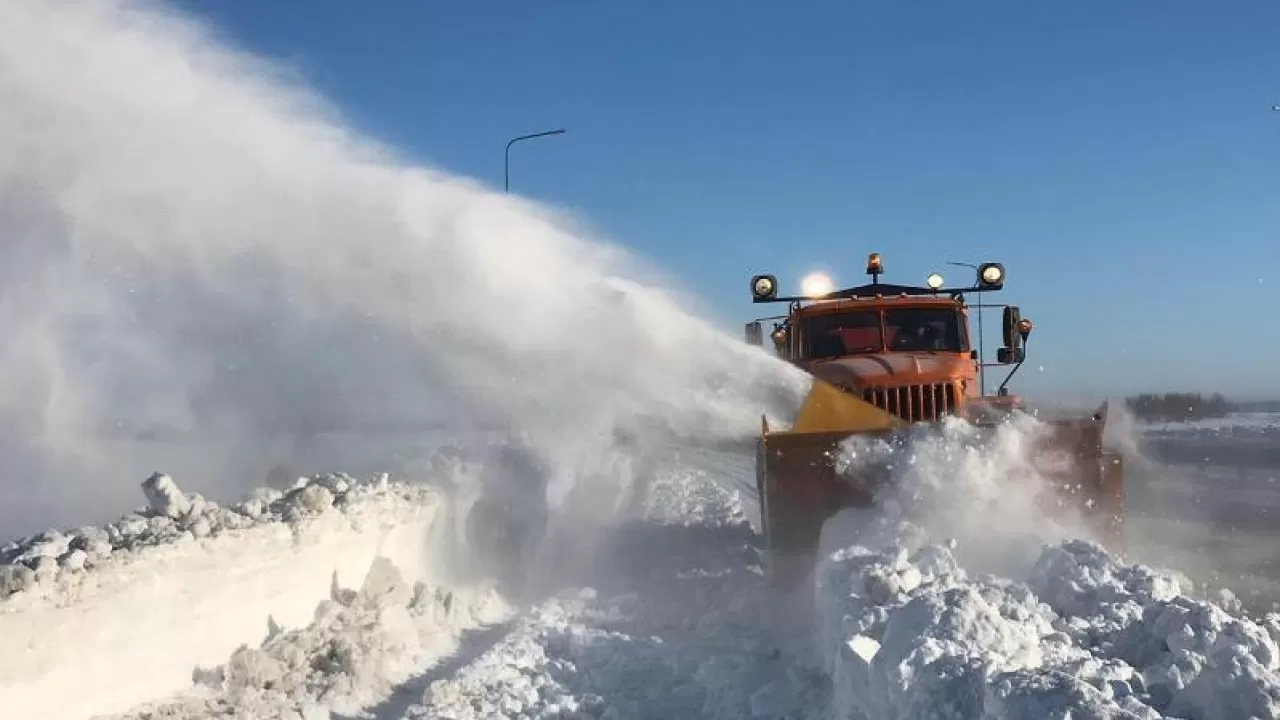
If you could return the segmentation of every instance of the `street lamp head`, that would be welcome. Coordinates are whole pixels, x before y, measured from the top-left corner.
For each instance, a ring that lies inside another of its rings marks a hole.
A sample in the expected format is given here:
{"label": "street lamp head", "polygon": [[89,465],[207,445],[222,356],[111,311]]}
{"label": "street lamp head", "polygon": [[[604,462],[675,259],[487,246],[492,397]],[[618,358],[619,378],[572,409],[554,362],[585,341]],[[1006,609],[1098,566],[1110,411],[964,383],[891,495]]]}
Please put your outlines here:
{"label": "street lamp head", "polygon": [[507,143],[508,148],[509,146],[519,141],[527,140],[554,135],[564,134],[567,130],[563,129],[557,129],[518,136],[510,139]]}
{"label": "street lamp head", "polygon": [[565,134],[566,130],[562,128],[514,137],[507,141],[504,152],[504,190],[509,192],[509,157],[511,146],[515,143],[520,141],[553,135]]}

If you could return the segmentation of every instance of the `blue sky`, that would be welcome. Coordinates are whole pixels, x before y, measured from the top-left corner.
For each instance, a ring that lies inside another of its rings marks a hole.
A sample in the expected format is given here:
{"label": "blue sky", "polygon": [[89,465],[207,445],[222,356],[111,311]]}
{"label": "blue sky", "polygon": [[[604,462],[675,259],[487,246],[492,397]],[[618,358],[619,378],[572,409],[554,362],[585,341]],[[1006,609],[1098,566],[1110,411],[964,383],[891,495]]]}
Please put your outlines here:
{"label": "blue sky", "polygon": [[[574,210],[611,239],[641,251],[698,294],[730,328],[770,309],[750,305],[747,280],[753,272],[772,271],[795,286],[807,270],[828,269],[846,284],[858,284],[867,252],[883,253],[890,281],[920,282],[934,268],[961,279],[944,261],[1003,261],[1010,279],[1001,300],[1019,304],[1036,325],[1020,387],[1108,392],[1183,388],[1280,396],[1273,357],[1280,351],[1280,326],[1271,317],[1280,274],[1280,111],[1280,2],[1106,2],[1099,0],[951,3],[826,1],[802,2],[497,2],[182,0],[178,4],[213,22],[233,42],[284,62],[330,97],[362,130],[427,163],[502,185],[502,146],[512,136],[563,126],[568,134],[519,144],[512,151],[511,190]],[[987,337],[993,355],[998,317],[990,314]]]}

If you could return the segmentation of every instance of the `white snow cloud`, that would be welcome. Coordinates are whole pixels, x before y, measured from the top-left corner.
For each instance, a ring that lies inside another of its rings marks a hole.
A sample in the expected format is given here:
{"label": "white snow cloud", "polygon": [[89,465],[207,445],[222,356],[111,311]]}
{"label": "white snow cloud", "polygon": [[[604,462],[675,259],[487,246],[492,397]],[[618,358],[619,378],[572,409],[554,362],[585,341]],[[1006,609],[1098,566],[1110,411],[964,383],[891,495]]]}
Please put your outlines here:
{"label": "white snow cloud", "polygon": [[[635,425],[640,416],[674,431],[715,436],[753,431],[774,387],[794,388],[798,378],[778,363],[691,317],[673,295],[626,279],[647,272],[622,250],[590,240],[570,220],[470,181],[398,162],[389,151],[351,132],[323,101],[253,56],[226,48],[195,24],[155,3],[129,0],[0,0],[0,170],[0,383],[1,537],[89,517],[96,521],[130,494],[137,479],[160,467],[213,497],[255,486],[272,465],[323,453],[328,470],[371,471],[353,464],[386,461],[371,438],[390,429],[492,424],[530,432],[542,451],[569,466],[594,464],[616,426]],[[315,440],[314,430],[347,431]]]}

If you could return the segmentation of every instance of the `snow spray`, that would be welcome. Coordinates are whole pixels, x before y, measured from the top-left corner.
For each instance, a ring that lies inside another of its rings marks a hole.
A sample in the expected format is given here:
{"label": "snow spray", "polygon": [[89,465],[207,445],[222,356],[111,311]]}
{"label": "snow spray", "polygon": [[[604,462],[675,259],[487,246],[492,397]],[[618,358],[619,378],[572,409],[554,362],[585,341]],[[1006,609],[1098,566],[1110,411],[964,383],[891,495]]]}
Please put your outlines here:
{"label": "snow spray", "polygon": [[496,426],[527,437],[570,486],[575,464],[605,464],[614,432],[638,425],[701,438],[751,434],[771,393],[804,385],[791,369],[694,315],[654,269],[619,247],[593,240],[568,217],[443,171],[411,164],[349,127],[334,108],[278,67],[225,43],[199,24],[158,3],[139,0],[0,0],[0,134],[8,141],[0,159],[0,322],[6,341],[0,353],[1,536],[8,537],[54,524],[102,521],[136,496],[137,483],[157,469],[170,473],[184,486],[217,499],[257,486],[274,465],[314,472],[383,470],[392,456],[388,437],[419,445],[425,437]]}

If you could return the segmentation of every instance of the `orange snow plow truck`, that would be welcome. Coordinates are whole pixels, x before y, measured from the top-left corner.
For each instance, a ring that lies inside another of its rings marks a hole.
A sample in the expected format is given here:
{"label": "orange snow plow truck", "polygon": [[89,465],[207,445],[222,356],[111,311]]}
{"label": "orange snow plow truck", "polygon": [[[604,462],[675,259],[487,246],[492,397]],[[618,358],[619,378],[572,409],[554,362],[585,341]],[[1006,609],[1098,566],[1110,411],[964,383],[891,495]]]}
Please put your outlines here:
{"label": "orange snow plow truck", "polygon": [[[941,273],[930,273],[924,287],[880,283],[883,265],[879,252],[870,254],[866,270],[871,284],[837,290],[828,278],[816,274],[803,279],[801,297],[780,297],[775,275],[757,275],[750,280],[753,303],[788,303],[787,314],[755,320],[746,326],[746,342],[763,346],[762,320],[775,320],[770,336],[776,355],[811,374],[813,385],[790,429],[771,429],[764,417],[757,447],[757,481],[766,564],[775,578],[784,566],[799,570],[810,566],[824,521],[843,508],[872,506],[878,488],[890,480],[891,468],[864,465],[852,472],[837,461],[840,443],[853,435],[880,436],[891,441],[915,425],[940,422],[945,416],[955,416],[988,431],[1016,412],[1027,411],[1021,398],[1008,393],[1007,384],[1025,360],[1025,346],[1033,325],[1016,306],[1003,306],[1003,341],[994,364],[982,361],[980,315],[978,343],[971,339],[966,295],[1000,291],[1005,283],[1005,268],[997,262],[978,265],[973,285],[948,289]],[[1118,541],[1123,507],[1123,457],[1102,444],[1108,406],[1104,403],[1096,412],[1078,417],[1042,419],[1046,431],[1030,458],[1039,475],[1050,480],[1046,495],[1050,502],[1074,504],[1094,526],[1101,541]],[[985,370],[992,367],[1012,367],[993,395],[985,393]],[[1001,305],[978,303],[978,312]]]}

